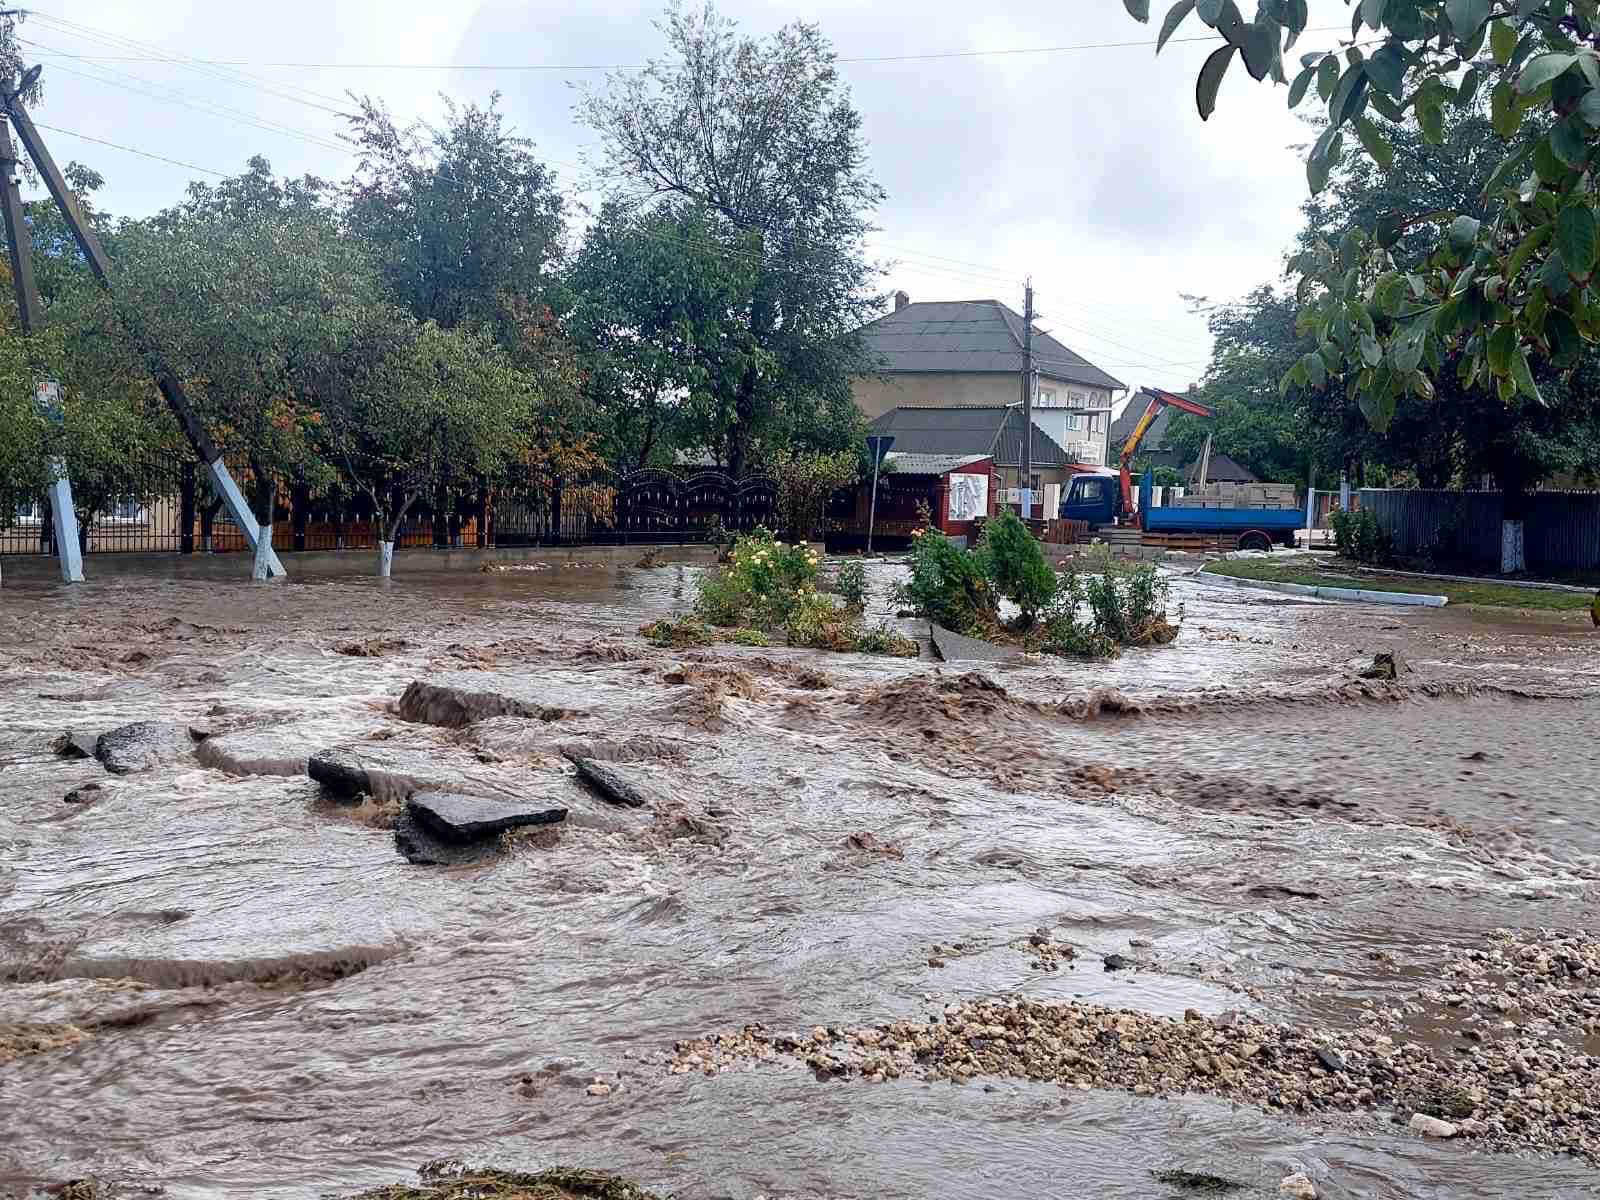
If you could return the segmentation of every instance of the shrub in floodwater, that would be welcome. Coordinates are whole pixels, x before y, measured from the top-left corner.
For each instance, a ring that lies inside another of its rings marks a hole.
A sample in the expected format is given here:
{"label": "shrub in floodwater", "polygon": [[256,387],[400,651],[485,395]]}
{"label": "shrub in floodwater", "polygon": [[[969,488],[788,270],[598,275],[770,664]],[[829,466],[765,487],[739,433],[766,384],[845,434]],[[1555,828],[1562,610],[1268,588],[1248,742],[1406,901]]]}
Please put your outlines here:
{"label": "shrub in floodwater", "polygon": [[752,647],[766,648],[772,646],[772,640],[767,634],[759,630],[747,628],[736,629],[728,639],[735,644]]}
{"label": "shrub in floodwater", "polygon": [[803,596],[814,593],[818,556],[803,544],[786,545],[762,527],[736,540],[728,563],[699,579],[696,613],[715,626],[766,629],[782,628]]}
{"label": "shrub in floodwater", "polygon": [[937,529],[926,528],[913,533],[913,544],[908,560],[910,578],[894,587],[895,602],[959,634],[978,634],[998,621],[997,601],[976,557],[953,542]]}
{"label": "shrub in floodwater", "polygon": [[1088,659],[1106,659],[1116,657],[1120,652],[1119,644],[1099,629],[1091,613],[1087,620],[1084,615],[1085,589],[1077,572],[1073,571],[1063,576],[1058,585],[1055,597],[1043,614],[1041,651],[1059,656]]}
{"label": "shrub in floodwater", "polygon": [[1017,605],[1021,613],[1020,628],[1025,630],[1032,626],[1040,613],[1054,598],[1058,579],[1045,557],[1040,543],[1016,515],[1007,510],[987,524],[974,556],[977,567],[999,595]]}
{"label": "shrub in floodwater", "polygon": [[682,648],[710,646],[713,642],[713,637],[704,623],[692,617],[686,617],[677,621],[664,619],[642,626],[638,632],[654,645],[663,648]]}
{"label": "shrub in floodwater", "polygon": [[837,594],[852,608],[861,609],[865,606],[866,590],[865,567],[860,560],[853,559],[844,563],[840,568],[833,582],[833,591]]}
{"label": "shrub in floodwater", "polygon": [[1145,646],[1171,643],[1179,633],[1178,626],[1168,619],[1167,602],[1170,586],[1153,565],[1142,564],[1129,570],[1120,568],[1107,553],[1099,570],[1089,574],[1083,582],[1083,593],[1091,614],[1094,631],[1117,646]]}
{"label": "shrub in floodwater", "polygon": [[899,633],[885,622],[871,628],[861,630],[856,636],[854,648],[857,652],[898,657],[913,658],[920,656],[920,647],[916,641]]}
{"label": "shrub in floodwater", "polygon": [[855,649],[857,632],[850,613],[836,605],[828,596],[812,592],[807,594],[791,610],[786,623],[786,641],[792,646],[835,651],[849,651]]}

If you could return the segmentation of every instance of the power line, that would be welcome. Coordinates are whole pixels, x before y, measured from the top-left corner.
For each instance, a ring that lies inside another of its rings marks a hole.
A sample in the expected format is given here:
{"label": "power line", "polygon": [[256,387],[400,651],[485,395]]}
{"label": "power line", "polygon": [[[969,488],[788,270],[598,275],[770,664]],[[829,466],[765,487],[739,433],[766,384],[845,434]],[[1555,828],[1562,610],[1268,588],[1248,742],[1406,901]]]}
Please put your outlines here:
{"label": "power line", "polygon": [[40,128],[132,154],[211,175],[226,178],[228,173],[160,155],[89,135],[53,126],[41,121],[34,120],[34,124]]}
{"label": "power line", "polygon": [[[650,63],[570,64],[528,63],[327,62],[199,59],[189,56],[144,57],[142,60],[230,68],[249,67],[276,69],[325,70],[443,70],[521,72],[577,72],[632,71],[649,69]],[[840,56],[833,59],[837,64],[864,65],[971,59],[989,57],[1009,57],[1132,48],[1155,48],[1156,41],[1142,40],[930,52],[899,55],[863,56]],[[1167,44],[1221,42],[1223,36],[1213,34],[1170,38]],[[74,26],[74,22],[29,10],[30,14],[61,25]],[[1344,26],[1313,27],[1304,32],[1343,32]],[[148,45],[112,34],[105,35],[143,49]],[[107,61],[136,61],[132,59],[114,56],[95,56]],[[158,55],[171,55],[157,47],[147,47]],[[77,25],[79,29],[101,32],[89,26]]]}

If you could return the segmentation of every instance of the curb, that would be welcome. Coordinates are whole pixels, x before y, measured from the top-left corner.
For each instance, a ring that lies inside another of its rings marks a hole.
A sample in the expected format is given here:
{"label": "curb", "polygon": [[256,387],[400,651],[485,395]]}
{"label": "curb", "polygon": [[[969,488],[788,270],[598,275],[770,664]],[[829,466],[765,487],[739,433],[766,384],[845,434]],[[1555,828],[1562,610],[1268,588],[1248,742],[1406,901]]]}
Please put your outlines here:
{"label": "curb", "polygon": [[1405,606],[1438,608],[1448,605],[1447,596],[1391,592],[1339,587],[1311,585],[1265,580],[1250,580],[1214,574],[1201,571],[1188,577],[1215,586],[1255,589],[1329,600],[1364,602]]}

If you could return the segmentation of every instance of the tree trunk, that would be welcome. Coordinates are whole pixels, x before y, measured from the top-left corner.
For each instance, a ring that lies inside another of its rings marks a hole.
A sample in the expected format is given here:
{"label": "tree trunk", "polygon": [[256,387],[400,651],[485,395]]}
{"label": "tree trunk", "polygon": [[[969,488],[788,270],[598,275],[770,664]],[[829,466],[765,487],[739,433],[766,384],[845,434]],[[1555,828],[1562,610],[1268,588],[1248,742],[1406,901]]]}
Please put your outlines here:
{"label": "tree trunk", "polygon": [[1531,506],[1531,497],[1528,487],[1528,480],[1519,473],[1509,472],[1501,477],[1502,501],[1501,558],[1500,570],[1502,574],[1522,573],[1527,570],[1525,547],[1525,518]]}
{"label": "tree trunk", "polygon": [[379,529],[379,556],[378,573],[381,578],[391,578],[393,557],[397,537],[407,512],[416,498],[417,493],[413,492],[408,494],[402,502],[386,520],[382,509],[375,510],[374,519]]}

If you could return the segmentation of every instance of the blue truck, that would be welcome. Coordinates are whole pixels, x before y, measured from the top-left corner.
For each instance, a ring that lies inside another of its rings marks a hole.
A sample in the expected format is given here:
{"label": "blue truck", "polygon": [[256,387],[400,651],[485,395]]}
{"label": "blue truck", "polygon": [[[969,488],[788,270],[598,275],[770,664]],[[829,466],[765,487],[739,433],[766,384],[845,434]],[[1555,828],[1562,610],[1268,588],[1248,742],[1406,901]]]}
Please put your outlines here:
{"label": "blue truck", "polygon": [[[1237,536],[1239,549],[1269,550],[1274,545],[1292,546],[1303,519],[1299,509],[1234,507],[1152,507],[1153,474],[1147,470],[1140,481],[1138,520],[1145,533]],[[1061,518],[1086,522],[1093,529],[1113,525],[1120,504],[1116,476],[1108,474],[1087,474],[1073,478],[1059,509]]]}

